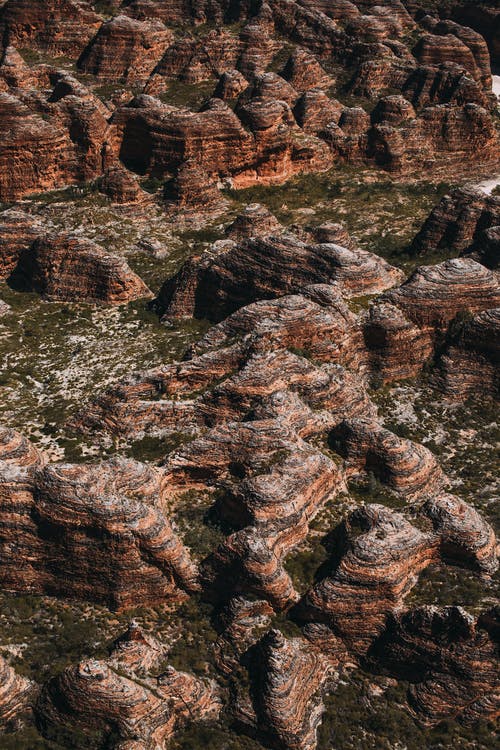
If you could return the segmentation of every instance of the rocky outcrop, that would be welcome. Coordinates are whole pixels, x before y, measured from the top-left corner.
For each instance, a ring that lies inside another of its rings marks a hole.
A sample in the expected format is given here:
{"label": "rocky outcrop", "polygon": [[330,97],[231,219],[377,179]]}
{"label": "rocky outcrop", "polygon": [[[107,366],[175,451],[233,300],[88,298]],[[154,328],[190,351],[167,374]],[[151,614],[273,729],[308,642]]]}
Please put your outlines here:
{"label": "rocky outcrop", "polygon": [[[424,165],[431,170],[445,164],[449,167],[453,164],[458,170],[464,159],[483,162],[494,161],[498,146],[497,136],[491,114],[487,109],[474,103],[467,103],[462,106],[454,106],[447,104],[426,107],[417,117],[400,127],[395,127],[385,122],[373,126],[368,135],[367,156],[375,161],[377,165],[390,171],[410,172],[414,169],[417,151]],[[342,154],[345,147],[337,135],[337,146]]]}
{"label": "rocky outcrop", "polygon": [[145,199],[145,194],[140,188],[136,179],[124,168],[117,164],[109,168],[98,181],[99,191],[108,197],[112,203],[121,204],[133,204],[138,203]]}
{"label": "rocky outcrop", "polygon": [[[338,283],[342,292],[348,296],[364,295],[381,291],[395,284],[402,277],[402,273],[377,256],[366,251],[349,249],[335,244],[307,244],[288,234],[280,237],[251,238],[238,244],[223,245],[217,254],[208,253],[200,258],[191,258],[174,278],[165,283],[159,294],[158,305],[167,317],[207,317],[213,320],[220,320],[235,310],[260,298],[270,298],[292,293],[309,284],[322,283]],[[278,265],[281,270],[280,277],[276,276],[275,269]]]}
{"label": "rocky outcrop", "polygon": [[248,80],[237,70],[226,70],[220,77],[214,92],[213,96],[219,98],[225,101],[236,100],[239,95],[248,87]]}
{"label": "rocky outcrop", "polygon": [[424,504],[423,511],[433,522],[434,530],[440,535],[441,557],[447,562],[462,564],[466,567],[476,569],[486,574],[493,574],[498,568],[496,548],[497,544],[493,530],[475,509],[459,498],[449,494],[444,494],[430,499]]}
{"label": "rocky outcrop", "polygon": [[386,294],[386,299],[400,308],[407,318],[421,327],[431,327],[438,330],[444,330],[460,311],[478,312],[499,306],[500,292],[496,275],[475,261],[463,258],[448,260],[433,266],[420,266],[402,286]]}
{"label": "rocky outcrop", "polygon": [[472,724],[480,719],[497,719],[500,709],[497,692],[498,656],[498,611],[492,610],[484,612],[476,619],[460,607],[454,606],[441,608],[425,606],[410,610],[392,619],[386,632],[374,648],[373,655],[396,675],[411,682],[408,694],[409,705],[421,723],[432,727],[445,719],[456,719],[463,723]]}
{"label": "rocky outcrop", "polygon": [[113,81],[131,84],[142,84],[146,82],[164,53],[173,40],[173,34],[159,20],[138,21],[124,15],[118,15],[102,25],[94,38],[84,51],[78,62],[78,66],[81,70],[109,83]]}
{"label": "rocky outcrop", "polygon": [[498,65],[500,62],[500,10],[491,5],[477,4],[458,4],[452,11],[452,19],[457,22],[473,29],[480,34],[486,41],[488,45],[492,62]]}
{"label": "rocky outcrop", "polygon": [[[179,729],[189,723],[216,719],[220,711],[221,703],[215,683],[199,679],[188,673],[180,672],[169,666],[156,678],[148,675],[156,666],[162,650],[135,626],[117,641],[108,660],[88,660],[71,667],[45,685],[36,706],[37,717],[42,729],[50,735],[51,728],[64,728],[70,732],[74,727],[92,735],[98,729],[115,748],[133,747],[138,740],[144,748],[163,747]],[[149,662],[153,652],[153,663]]]}
{"label": "rocky outcrop", "polygon": [[10,45],[20,48],[32,45],[53,55],[67,55],[74,60],[86,46],[103,21],[92,9],[90,4],[85,0],[7,0],[0,11],[0,34]]}
{"label": "rocky outcrop", "polygon": [[[110,142],[112,138],[108,122],[109,112],[102,102],[71,76],[55,73],[50,75],[50,89],[33,95],[27,94],[18,89],[14,93],[0,93],[0,124],[3,132],[0,141],[0,163],[2,167],[0,181],[0,200],[8,201],[15,200],[31,193],[46,191],[94,179],[102,174],[111,163]],[[16,164],[16,169],[11,169],[11,164]]]}
{"label": "rocky outcrop", "polygon": [[290,56],[281,72],[281,76],[289,82],[297,92],[303,92],[315,88],[327,88],[333,84],[333,80],[328,75],[314,56],[300,48],[296,48]]}
{"label": "rocky outcrop", "polygon": [[[65,133],[54,124],[31,112],[29,108],[11,94],[0,94],[0,123],[3,135],[0,141],[0,200],[11,200],[36,191],[48,190],[61,183],[65,160],[67,155]],[[15,170],[9,168],[13,163],[17,164]]]}
{"label": "rocky outcrop", "polygon": [[99,246],[89,241],[66,235],[42,235],[20,253],[17,264],[11,275],[17,285],[25,289],[36,291],[49,300],[65,300],[77,302],[83,301],[88,302],[120,305],[139,298],[151,296],[150,291],[139,277],[133,273],[124,259],[107,253]]}
{"label": "rocky outcrop", "polygon": [[199,211],[214,209],[218,205],[224,204],[216,182],[193,159],[185,162],[180,166],[175,177],[164,185],[163,195],[167,203],[178,209],[195,209]]}
{"label": "rocky outcrop", "polygon": [[314,88],[305,92],[297,101],[294,108],[294,115],[299,125],[306,132],[314,133],[320,135],[328,128],[331,123],[335,125],[338,123],[344,109],[340,102],[330,98],[323,90]]}
{"label": "rocky outcrop", "polygon": [[24,468],[42,466],[46,461],[44,454],[40,451],[24,436],[18,432],[0,424],[0,460],[4,465],[9,464],[15,467],[20,467]]}
{"label": "rocky outcrop", "polygon": [[437,539],[434,535],[420,532],[401,515],[379,505],[367,505],[356,510],[345,520],[337,530],[331,563],[332,572],[320,581],[305,595],[298,609],[298,615],[303,621],[323,623],[340,636],[354,653],[365,654],[377,636],[383,632],[388,616],[399,608],[405,597],[417,581],[420,572],[438,558]]}
{"label": "rocky outcrop", "polygon": [[255,203],[247,205],[226,230],[226,237],[237,242],[244,239],[252,237],[262,237],[279,234],[281,232],[285,231],[284,228],[269,210],[265,206]]}
{"label": "rocky outcrop", "polygon": [[279,630],[274,629],[269,631],[259,644],[258,648],[259,656],[253,688],[254,697],[253,702],[259,734],[272,746],[286,750],[312,750],[316,747],[317,731],[324,708],[321,698],[321,691],[329,676],[329,666],[326,657],[312,647],[306,640],[300,638],[286,639]]}
{"label": "rocky outcrop", "polygon": [[22,715],[27,713],[33,701],[35,693],[35,686],[33,682],[17,674],[2,656],[0,656],[0,726],[4,728],[10,728],[15,727],[17,722],[21,719]]}
{"label": "rocky outcrop", "polygon": [[437,65],[446,61],[452,62],[464,69],[476,79],[481,78],[481,72],[477,66],[475,58],[468,46],[458,38],[452,34],[448,34],[441,36],[429,34],[422,37],[419,41],[414,50],[414,54],[419,62],[425,65]]}
{"label": "rocky outcrop", "polygon": [[[178,601],[184,597],[184,591],[196,589],[196,572],[187,552],[171,528],[162,506],[163,492],[159,473],[135,462],[119,459],[92,465],[53,464],[40,468],[27,464],[28,459],[22,456],[19,464],[11,459],[1,464],[0,513],[0,577],[3,588],[12,591],[55,595],[89,600],[120,608],[167,599]],[[22,447],[14,450],[14,455],[23,451]]]}
{"label": "rocky outcrop", "polygon": [[[486,41],[481,35],[472,29],[449,20],[438,21],[429,15],[420,20],[420,25],[430,31],[431,35],[422,37],[414,51],[418,59],[424,58],[422,62],[435,62],[439,60],[448,60],[462,65],[486,89],[491,89],[491,78],[490,57]],[[441,46],[438,39],[437,35],[441,36]],[[455,36],[455,41],[451,38]]]}
{"label": "rocky outcrop", "polygon": [[400,437],[382,427],[378,421],[364,418],[358,418],[344,421],[330,433],[330,441],[347,461],[348,470],[355,472],[361,469],[374,474],[378,479],[409,500],[419,500],[442,489],[445,483],[445,478],[442,471],[432,453],[422,445]]}
{"label": "rocky outcrop", "polygon": [[500,225],[500,198],[487,195],[482,191],[471,188],[457,188],[439,202],[431,212],[413,241],[411,247],[411,251],[416,254],[425,256],[425,254],[443,250],[452,251],[457,254],[467,254],[479,250],[484,242],[484,232],[492,227]]}
{"label": "rocky outcrop", "polygon": [[455,400],[464,400],[470,396],[479,395],[497,397],[499,388],[499,371],[500,355],[498,341],[500,322],[500,307],[470,316],[466,316],[457,324],[448,346],[440,358],[438,367],[434,376],[435,381],[448,398]]}
{"label": "rocky outcrop", "polygon": [[369,308],[367,316],[363,323],[363,336],[368,355],[372,377],[380,382],[390,382],[414,377],[420,373],[425,363],[430,359],[434,352],[432,332],[421,328],[410,319],[405,316],[404,312],[393,304],[383,301],[376,300]]}

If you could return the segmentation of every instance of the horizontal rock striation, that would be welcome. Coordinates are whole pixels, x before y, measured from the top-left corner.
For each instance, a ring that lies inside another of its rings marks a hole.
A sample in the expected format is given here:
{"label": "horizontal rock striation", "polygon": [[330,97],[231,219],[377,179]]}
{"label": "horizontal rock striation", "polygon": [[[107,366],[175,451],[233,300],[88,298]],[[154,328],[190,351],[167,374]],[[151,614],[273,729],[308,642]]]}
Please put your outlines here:
{"label": "horizontal rock striation", "polygon": [[442,489],[446,481],[443,473],[432,453],[422,445],[396,435],[389,430],[383,428],[378,421],[363,417],[344,421],[330,432],[330,442],[340,454],[346,458],[348,470],[355,472],[361,469],[372,473],[381,481],[410,501],[419,500]]}
{"label": "horizontal rock striation", "polygon": [[88,240],[65,234],[53,235],[46,233],[41,225],[35,222],[27,215],[7,212],[7,221],[0,225],[0,276],[8,279],[17,288],[36,291],[49,300],[81,301],[119,305],[140,298],[152,296],[146,285],[129,267],[124,258],[107,253],[103,248]]}
{"label": "horizontal rock striation", "polygon": [[163,54],[173,41],[173,34],[158,20],[138,21],[120,14],[102,25],[96,36],[84,51],[78,62],[78,66],[83,72],[92,74],[107,82],[113,81],[134,84],[146,83]]}
{"label": "horizontal rock striation", "polygon": [[498,698],[498,611],[492,610],[484,612],[476,619],[458,606],[442,607],[423,606],[408,611],[394,617],[379,642],[374,647],[372,655],[395,674],[410,682],[408,697],[410,707],[422,724],[433,726],[446,719],[456,719],[465,724],[473,724],[480,719],[497,719],[500,709]]}
{"label": "horizontal rock striation", "polygon": [[43,731],[49,734],[52,727],[78,728],[91,735],[98,729],[114,747],[129,747],[128,743],[141,742],[144,748],[164,746],[180,728],[189,723],[216,719],[220,711],[221,703],[215,683],[199,679],[188,673],[180,672],[169,666],[157,677],[147,676],[152,666],[148,661],[153,644],[149,641],[141,651],[137,641],[146,637],[134,628],[121,638],[107,661],[88,660],[71,667],[45,685],[36,706],[37,716]]}
{"label": "horizontal rock striation", "polygon": [[258,645],[259,660],[255,670],[257,674],[253,683],[254,698],[253,702],[259,734],[272,746],[286,750],[311,750],[316,747],[318,728],[324,708],[321,698],[321,691],[329,676],[329,667],[326,657],[312,647],[306,640],[300,638],[286,639],[279,630],[274,629],[269,631]]}
{"label": "horizontal rock striation", "polygon": [[0,656],[0,727],[7,728],[15,728],[16,724],[29,710],[33,702],[36,692],[36,688],[33,682],[17,674],[4,658]]}
{"label": "horizontal rock striation", "polygon": [[496,538],[492,528],[481,516],[476,509],[457,497],[449,494],[443,494],[429,499],[423,507],[423,512],[431,519],[435,531],[440,534],[441,558],[447,562],[463,565],[490,575],[494,573],[498,567]]}
{"label": "horizontal rock striation", "polygon": [[53,55],[67,55],[74,59],[86,46],[103,21],[92,9],[90,3],[85,0],[8,0],[0,10],[0,34],[11,45],[22,48],[32,45]]}
{"label": "horizontal rock striation", "polygon": [[352,512],[337,530],[331,565],[332,572],[312,587],[302,600],[298,609],[298,615],[302,621],[323,623],[341,637],[353,652],[362,655],[366,653],[377,636],[383,632],[389,615],[399,609],[405,597],[418,580],[419,573],[438,558],[437,536],[421,532],[407,521],[402,515],[379,505],[367,505]]}
{"label": "horizontal rock striation", "polygon": [[458,188],[443,198],[431,212],[421,229],[412,242],[411,251],[416,254],[423,255],[442,250],[449,250],[459,254],[469,254],[480,249],[484,239],[483,233],[492,227],[500,226],[500,198],[487,195],[481,191],[470,188]]}
{"label": "horizontal rock striation", "polygon": [[496,275],[480,264],[470,259],[459,258],[441,262],[434,266],[420,266],[403,285],[385,295],[386,299],[400,308],[408,318],[422,328],[429,327],[439,330],[445,330],[458,313],[465,310],[472,312],[482,311],[499,306],[500,292]]}
{"label": "horizontal rock striation", "polygon": [[449,344],[440,358],[434,377],[435,382],[448,398],[455,400],[463,400],[470,396],[479,395],[497,397],[499,388],[499,372],[500,356],[499,347],[500,307],[474,315],[466,316],[456,325],[456,329],[450,337]]}
{"label": "horizontal rock striation", "polygon": [[[252,238],[237,244],[223,244],[216,254],[208,253],[200,258],[190,258],[175,277],[165,283],[159,294],[157,302],[166,317],[207,317],[212,320],[220,320],[244,305],[261,298],[267,299],[293,293],[306,285],[318,283],[338,283],[341,291],[348,297],[378,292],[394,285],[402,278],[402,273],[382,259],[366,251],[351,249],[332,244],[305,244],[289,233],[280,237]],[[279,276],[275,272],[276,266],[282,270]]]}
{"label": "horizontal rock striation", "polygon": [[0,578],[4,589],[20,592],[41,593],[89,600],[121,608],[168,598],[177,602],[185,596],[184,592],[196,589],[196,570],[187,552],[173,531],[164,513],[160,477],[156,471],[135,462],[119,458],[93,465],[52,464],[41,468],[21,455],[19,465],[12,459],[1,462],[0,547]]}

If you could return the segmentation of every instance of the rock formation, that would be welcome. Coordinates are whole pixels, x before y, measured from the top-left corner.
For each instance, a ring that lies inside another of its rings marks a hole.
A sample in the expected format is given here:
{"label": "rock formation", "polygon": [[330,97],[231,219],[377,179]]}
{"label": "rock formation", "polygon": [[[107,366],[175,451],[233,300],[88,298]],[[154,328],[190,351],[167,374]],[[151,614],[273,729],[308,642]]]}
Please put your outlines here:
{"label": "rock formation", "polygon": [[448,325],[459,312],[468,310],[473,313],[499,306],[500,292],[497,279],[493,273],[475,261],[468,259],[452,259],[433,266],[420,266],[402,286],[386,294],[386,299],[399,307],[409,319],[421,327],[430,327],[440,330],[446,329]]}
{"label": "rock formation", "polygon": [[330,434],[330,440],[335,447],[346,459],[350,472],[362,469],[371,472],[381,481],[410,500],[416,500],[442,489],[445,482],[444,475],[432,453],[422,445],[400,437],[382,427],[377,421],[364,418],[343,421]]}
{"label": "rock formation", "polygon": [[216,183],[195,160],[188,160],[180,166],[175,177],[164,185],[164,199],[178,209],[213,210],[215,206],[224,204]]}
{"label": "rock formation", "polygon": [[492,227],[500,225],[500,198],[487,195],[481,191],[468,188],[457,188],[450,195],[446,195],[431,212],[413,241],[411,247],[413,253],[424,256],[428,253],[444,250],[452,251],[457,254],[467,254],[480,250],[484,239],[484,232]]}
{"label": "rock formation", "polygon": [[374,648],[374,655],[395,673],[411,681],[408,696],[410,706],[420,721],[428,725],[434,725],[445,719],[456,718],[462,722],[472,724],[480,718],[495,720],[498,716],[499,708],[497,691],[498,655],[498,611],[492,610],[485,612],[475,619],[460,607],[453,606],[441,608],[424,606],[403,613],[394,617],[380,641]]}
{"label": "rock formation", "polygon": [[86,73],[90,73],[107,82],[114,81],[124,81],[130,84],[146,83],[157,63],[173,40],[173,34],[159,20],[139,21],[120,15],[103,24],[89,46],[84,51],[78,62],[79,68]]}
{"label": "rock formation", "polygon": [[254,706],[256,714],[256,723],[259,733],[271,746],[291,750],[308,750],[316,747],[316,734],[324,708],[321,699],[321,689],[329,676],[329,669],[326,657],[314,650],[308,642],[300,638],[286,639],[279,630],[270,630],[259,645],[258,675],[253,686],[254,690]]}
{"label": "rock formation", "polygon": [[[167,317],[196,316],[219,320],[240,307],[261,298],[271,298],[294,292],[309,284],[329,282],[338,283],[344,294],[354,296],[378,292],[396,284],[402,277],[401,272],[377,256],[362,250],[354,250],[331,244],[305,244],[289,234],[279,237],[251,238],[238,244],[224,244],[216,255],[210,253],[200,258],[190,258],[176,276],[165,284],[159,294],[158,303]],[[277,265],[282,269],[281,276],[277,277],[274,270]]]}
{"label": "rock formation", "polygon": [[22,48],[32,45],[54,55],[67,55],[74,58],[83,50],[99,27],[102,20],[92,9],[89,3],[85,0],[8,0],[0,11],[0,34],[11,45]]}
{"label": "rock formation", "polygon": [[444,560],[463,564],[467,567],[474,567],[487,574],[491,574],[495,572],[498,566],[496,551],[496,540],[494,532],[476,510],[459,498],[449,494],[445,494],[429,499],[424,506],[423,511],[432,520],[435,531],[440,534],[441,555]]}
{"label": "rock formation", "polygon": [[4,658],[0,656],[0,726],[4,728],[14,727],[16,723],[28,710],[32,702],[35,691],[35,685],[29,680],[18,675],[15,671],[7,662]]}
{"label": "rock formation", "polygon": [[183,597],[183,591],[196,589],[196,572],[187,552],[174,533],[162,509],[162,493],[160,477],[155,471],[132,461],[113,459],[106,463],[87,465],[53,464],[37,469],[39,459],[15,435],[8,431],[3,433],[7,459],[1,465],[0,576],[3,588],[11,591],[43,593],[101,602],[113,607],[125,607],[167,598],[178,600]]}
{"label": "rock formation", "polygon": [[356,510],[343,522],[337,531],[331,564],[332,572],[320,581],[306,594],[299,607],[299,616],[304,621],[324,623],[345,641],[351,650],[359,654],[366,653],[374,639],[383,632],[388,616],[400,607],[404,598],[415,584],[421,571],[438,558],[437,539],[434,535],[420,532],[401,515],[379,505],[367,505]]}
{"label": "rock formation", "polygon": [[110,304],[123,304],[135,299],[152,295],[142,280],[133,273],[124,259],[107,253],[104,249],[90,241],[63,234],[57,236],[46,234],[41,226],[31,222],[27,215],[9,214],[6,224],[0,225],[0,247],[2,251],[2,276],[11,280],[16,286],[38,292],[47,299],[56,300],[81,301]]}
{"label": "rock formation", "polygon": [[98,730],[118,748],[133,746],[138,740],[144,748],[164,746],[178,730],[188,723],[215,719],[220,711],[221,705],[216,686],[207,680],[198,679],[189,673],[179,672],[169,665],[157,678],[147,674],[159,664],[149,662],[151,654],[160,655],[154,644],[136,628],[132,628],[117,642],[108,660],[88,660],[68,669],[45,685],[36,706],[36,710],[42,729],[48,730],[52,727],[78,728],[90,734]]}
{"label": "rock formation", "polygon": [[497,396],[499,387],[499,359],[498,336],[500,321],[500,309],[496,308],[470,316],[466,316],[458,325],[439,361],[435,377],[436,381],[444,393],[451,399],[462,400],[474,394]]}

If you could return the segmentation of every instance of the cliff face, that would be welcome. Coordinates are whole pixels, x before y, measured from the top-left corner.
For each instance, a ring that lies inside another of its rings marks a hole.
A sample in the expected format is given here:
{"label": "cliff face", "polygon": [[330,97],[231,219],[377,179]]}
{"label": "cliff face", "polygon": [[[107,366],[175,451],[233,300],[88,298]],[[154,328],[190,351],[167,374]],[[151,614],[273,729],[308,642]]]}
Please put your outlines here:
{"label": "cliff face", "polygon": [[96,601],[118,608],[167,597],[175,601],[183,598],[184,591],[196,589],[196,571],[187,551],[176,536],[162,510],[162,494],[160,477],[156,471],[135,462],[116,459],[106,463],[82,466],[68,464],[40,466],[41,458],[11,431],[4,431],[5,454],[2,459],[0,573],[2,585],[7,590],[49,594]]}
{"label": "cliff face", "polygon": [[[496,104],[491,92],[495,11],[470,9],[471,28],[456,7],[429,17],[412,1],[327,0],[134,0],[102,2],[6,0],[0,7],[0,202],[0,232],[1,324],[5,421],[26,431],[0,427],[0,588],[22,613],[35,597],[64,599],[63,637],[78,638],[77,654],[50,674],[24,646],[26,629],[38,630],[44,607],[25,623],[6,607],[0,622],[20,625],[19,642],[0,633],[0,724],[5,731],[39,731],[49,741],[130,750],[164,750],[171,746],[246,746],[298,750],[342,744],[343,739],[318,733],[325,707],[337,717],[352,706],[350,669],[366,687],[348,727],[350,744],[411,746],[404,733],[391,738],[357,716],[395,700],[388,687],[407,682],[407,708],[420,725],[433,727],[444,721],[484,725],[498,716],[498,613],[491,605],[499,549],[493,523],[493,463],[482,443],[493,428],[492,399],[498,392],[500,199],[468,187],[454,188],[435,206],[405,254],[406,230],[442,179],[453,185],[465,174],[497,169],[498,151]],[[45,355],[68,377],[53,352],[86,336],[67,327],[62,346],[43,317],[47,308],[70,324],[102,326],[96,336],[112,333],[114,373],[101,373],[111,352],[99,351],[82,366],[79,348],[69,350],[68,365],[76,382],[49,404],[51,372],[28,363],[26,352]],[[82,311],[69,303],[125,305],[154,295],[123,259],[130,256],[152,281],[156,298],[121,310]],[[83,645],[77,621],[82,611],[98,634]],[[22,405],[7,403],[16,377],[27,390]],[[126,609],[140,618],[115,639]],[[277,190],[290,177],[330,171],[319,179],[305,178]],[[53,416],[69,404],[70,425]],[[134,348],[133,368],[121,332]],[[369,252],[386,238],[383,256]],[[430,735],[414,728],[423,748]],[[25,420],[32,403],[38,422]],[[42,330],[33,348],[25,342]],[[107,657],[101,646],[114,638]]]}
{"label": "cliff face", "polygon": [[5,222],[0,225],[0,277],[5,278],[18,288],[35,291],[50,300],[80,301],[118,305],[153,295],[139,277],[133,273],[123,258],[106,253],[104,249],[90,241],[63,234],[47,234],[42,225],[25,214],[7,212]]}
{"label": "cliff face", "polygon": [[161,646],[133,625],[117,640],[107,660],[90,660],[69,668],[44,686],[36,706],[38,719],[44,727],[57,726],[78,727],[91,735],[94,730],[102,730],[121,747],[133,747],[137,740],[143,748],[163,746],[187,723],[212,720],[218,716],[221,708],[220,699],[215,685],[207,680],[198,679],[189,673],[179,672],[169,665],[157,676],[150,675],[157,670],[163,654]]}

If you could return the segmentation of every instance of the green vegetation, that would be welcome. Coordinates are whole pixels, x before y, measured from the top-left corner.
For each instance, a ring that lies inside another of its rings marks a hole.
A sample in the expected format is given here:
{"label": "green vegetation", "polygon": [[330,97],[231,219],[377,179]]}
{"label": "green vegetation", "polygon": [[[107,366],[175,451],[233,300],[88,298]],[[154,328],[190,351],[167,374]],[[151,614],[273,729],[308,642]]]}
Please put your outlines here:
{"label": "green vegetation", "polygon": [[199,559],[205,558],[221,544],[225,537],[224,531],[211,512],[215,500],[213,495],[208,492],[198,492],[194,490],[184,493],[181,499],[177,501],[172,513],[178,531],[185,544],[189,547],[193,555]]}
{"label": "green vegetation", "polygon": [[319,730],[318,750],[329,750],[333,747],[338,750],[395,750],[400,748],[407,750],[443,750],[449,748],[464,750],[492,750],[497,746],[493,724],[481,722],[472,727],[465,728],[452,721],[442,723],[433,729],[423,729],[416,724],[405,707],[406,684],[402,683],[394,686],[383,680],[379,682],[371,676],[357,672],[344,679],[325,701],[327,709]]}
{"label": "green vegetation", "polygon": [[216,84],[216,80],[205,81],[194,84],[187,83],[177,80],[171,80],[168,85],[168,89],[157,97],[163,102],[178,107],[186,107],[193,110],[198,110],[212,95]]}

